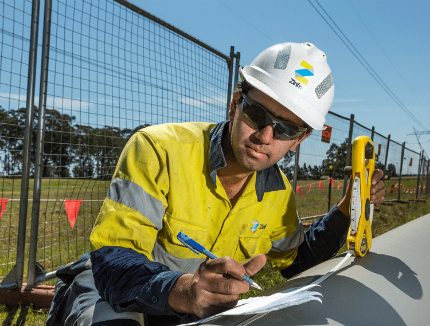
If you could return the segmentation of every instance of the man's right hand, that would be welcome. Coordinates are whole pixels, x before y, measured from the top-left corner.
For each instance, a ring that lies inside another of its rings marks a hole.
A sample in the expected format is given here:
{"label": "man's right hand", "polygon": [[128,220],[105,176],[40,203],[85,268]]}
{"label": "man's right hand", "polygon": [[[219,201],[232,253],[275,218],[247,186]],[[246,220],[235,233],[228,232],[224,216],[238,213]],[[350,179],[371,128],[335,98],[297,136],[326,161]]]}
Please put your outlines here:
{"label": "man's right hand", "polygon": [[224,257],[211,260],[207,260],[201,264],[198,270],[193,274],[185,274],[179,277],[169,294],[168,303],[172,309],[178,313],[190,313],[202,318],[234,307],[239,299],[239,295],[249,290],[249,284],[241,279],[245,273],[251,276],[258,272],[266,264],[266,256],[262,254],[254,257],[246,263],[242,265],[230,257]]}

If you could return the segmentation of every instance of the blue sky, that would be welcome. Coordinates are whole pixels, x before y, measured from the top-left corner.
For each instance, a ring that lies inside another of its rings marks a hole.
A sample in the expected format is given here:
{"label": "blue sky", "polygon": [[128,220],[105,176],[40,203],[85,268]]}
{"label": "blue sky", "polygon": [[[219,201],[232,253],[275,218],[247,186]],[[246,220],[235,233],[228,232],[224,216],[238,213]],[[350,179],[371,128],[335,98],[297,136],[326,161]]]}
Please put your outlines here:
{"label": "blue sky", "polygon": [[[401,1],[377,0],[348,1],[344,0],[318,1],[352,43],[401,103],[397,104],[365,69],[318,14],[308,1],[272,0],[261,1],[251,0],[230,1],[224,0],[132,0],[136,5],[205,42],[224,53],[228,53],[231,45],[235,46],[236,51],[240,51],[242,64],[249,63],[255,55],[265,48],[276,43],[288,41],[310,41],[325,51],[334,74],[336,86],[335,100],[331,110],[345,116],[354,113],[357,121],[366,126],[374,126],[378,132],[384,135],[391,134],[392,138],[399,142],[406,141],[407,147],[419,151],[416,136],[410,135],[415,127],[419,131],[430,130],[430,90],[427,78],[430,74],[430,42],[428,42],[430,2],[422,0]],[[420,136],[420,142],[430,156],[430,134]],[[404,113],[407,109],[411,114]]]}

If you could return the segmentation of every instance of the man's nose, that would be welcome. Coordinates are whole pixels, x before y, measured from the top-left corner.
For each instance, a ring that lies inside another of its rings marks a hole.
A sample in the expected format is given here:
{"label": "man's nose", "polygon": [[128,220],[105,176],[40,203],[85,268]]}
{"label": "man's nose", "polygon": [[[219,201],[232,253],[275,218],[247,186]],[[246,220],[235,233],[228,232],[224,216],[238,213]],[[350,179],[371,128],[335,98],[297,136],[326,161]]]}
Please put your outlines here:
{"label": "man's nose", "polygon": [[270,124],[257,130],[255,133],[256,138],[263,144],[268,144],[272,141],[273,137],[273,126]]}

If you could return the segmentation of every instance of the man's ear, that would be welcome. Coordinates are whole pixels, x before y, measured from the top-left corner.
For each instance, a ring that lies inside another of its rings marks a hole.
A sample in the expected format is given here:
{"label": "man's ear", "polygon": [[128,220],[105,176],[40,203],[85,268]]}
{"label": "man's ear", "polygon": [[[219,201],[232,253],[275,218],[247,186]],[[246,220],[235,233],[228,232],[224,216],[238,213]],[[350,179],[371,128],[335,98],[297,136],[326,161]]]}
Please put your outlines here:
{"label": "man's ear", "polygon": [[240,91],[234,91],[232,99],[230,103],[228,115],[229,116],[229,120],[232,121],[234,117],[236,109],[241,97],[241,95]]}

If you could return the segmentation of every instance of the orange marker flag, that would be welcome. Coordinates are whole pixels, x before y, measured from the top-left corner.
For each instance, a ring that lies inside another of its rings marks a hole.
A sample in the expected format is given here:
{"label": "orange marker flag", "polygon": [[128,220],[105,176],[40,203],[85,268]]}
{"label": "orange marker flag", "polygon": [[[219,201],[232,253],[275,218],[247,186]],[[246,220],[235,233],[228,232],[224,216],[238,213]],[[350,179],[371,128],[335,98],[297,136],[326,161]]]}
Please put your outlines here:
{"label": "orange marker flag", "polygon": [[71,200],[68,199],[64,200],[64,205],[68,219],[69,223],[71,229],[73,229],[75,225],[77,216],[79,211],[82,200]]}
{"label": "orange marker flag", "polygon": [[302,195],[302,193],[300,185],[297,185],[296,188],[296,194]]}
{"label": "orange marker flag", "polygon": [[338,180],[337,187],[338,190],[341,189],[342,185],[341,187],[341,182],[342,181]]}
{"label": "orange marker flag", "polygon": [[5,210],[8,200],[8,198],[0,198],[0,222],[2,217],[2,216]]}
{"label": "orange marker flag", "polygon": [[322,180],[321,179],[318,183],[318,188],[321,189],[323,188]]}

